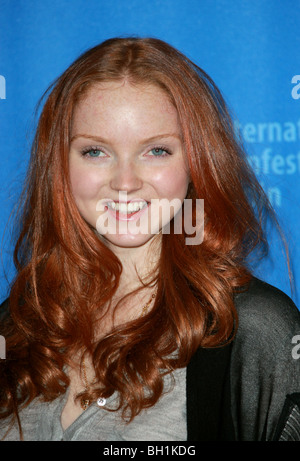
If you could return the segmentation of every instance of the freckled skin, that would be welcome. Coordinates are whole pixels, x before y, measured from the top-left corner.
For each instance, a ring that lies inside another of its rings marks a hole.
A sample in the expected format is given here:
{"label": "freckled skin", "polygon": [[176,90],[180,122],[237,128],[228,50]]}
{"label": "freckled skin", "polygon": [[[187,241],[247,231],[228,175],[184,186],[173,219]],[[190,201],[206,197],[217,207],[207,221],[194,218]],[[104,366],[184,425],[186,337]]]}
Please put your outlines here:
{"label": "freckled skin", "polygon": [[[70,175],[73,194],[80,213],[87,222],[95,228],[100,212],[95,210],[98,201],[104,199],[118,200],[120,190],[126,192],[128,201],[139,199],[148,200],[165,198],[171,201],[176,198],[182,202],[186,196],[189,180],[188,167],[180,138],[181,134],[176,110],[162,90],[154,86],[131,85],[125,82],[111,82],[103,84],[95,84],[76,108],[74,115],[71,135],[77,137],[71,142],[70,155]],[[150,233],[135,235],[106,234],[104,241],[110,246],[118,246],[132,248],[147,244],[154,237]],[[91,146],[103,152],[102,157],[94,158],[81,155],[81,151]],[[165,146],[173,154],[160,157],[156,157],[151,151],[156,147]],[[157,137],[162,134],[173,134],[170,136],[149,141],[149,138]],[[89,139],[78,135],[89,135]],[[103,138],[100,143],[97,137]]]}

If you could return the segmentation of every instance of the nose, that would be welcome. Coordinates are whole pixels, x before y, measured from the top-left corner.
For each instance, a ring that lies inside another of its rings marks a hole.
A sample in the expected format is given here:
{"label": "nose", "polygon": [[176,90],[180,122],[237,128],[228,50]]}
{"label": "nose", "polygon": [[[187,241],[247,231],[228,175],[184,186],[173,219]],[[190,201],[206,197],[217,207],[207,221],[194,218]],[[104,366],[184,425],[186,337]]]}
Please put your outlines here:
{"label": "nose", "polygon": [[126,191],[127,193],[134,192],[140,189],[143,183],[139,173],[137,172],[137,168],[130,162],[120,162],[115,166],[112,178],[110,182],[110,186],[113,190],[120,191]]}

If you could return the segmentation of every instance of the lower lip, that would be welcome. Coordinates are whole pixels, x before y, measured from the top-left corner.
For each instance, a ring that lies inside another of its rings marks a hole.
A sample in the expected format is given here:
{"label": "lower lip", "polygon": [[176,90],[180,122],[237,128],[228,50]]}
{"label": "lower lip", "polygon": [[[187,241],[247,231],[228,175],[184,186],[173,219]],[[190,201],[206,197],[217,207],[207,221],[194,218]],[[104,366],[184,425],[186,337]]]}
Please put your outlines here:
{"label": "lower lip", "polygon": [[144,208],[135,212],[133,212],[129,214],[114,210],[108,207],[106,207],[107,211],[111,214],[109,215],[113,216],[116,220],[121,221],[133,221],[139,219],[142,215],[149,207],[150,204],[148,203]]}

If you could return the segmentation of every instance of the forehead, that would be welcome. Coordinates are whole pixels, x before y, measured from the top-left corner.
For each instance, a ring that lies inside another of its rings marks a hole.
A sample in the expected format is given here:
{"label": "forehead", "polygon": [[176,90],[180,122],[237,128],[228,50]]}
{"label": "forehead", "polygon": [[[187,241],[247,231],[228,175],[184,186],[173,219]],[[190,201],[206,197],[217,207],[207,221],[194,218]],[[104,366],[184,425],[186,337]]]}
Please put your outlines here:
{"label": "forehead", "polygon": [[120,129],[131,131],[135,129],[146,132],[165,129],[180,132],[178,120],[177,112],[167,93],[157,86],[153,85],[133,84],[123,81],[119,82],[107,82],[93,85],[80,100],[77,105],[74,112],[72,127],[72,133],[77,135],[77,132],[88,131],[89,134],[97,134],[92,131],[106,130],[108,135],[115,134]]}

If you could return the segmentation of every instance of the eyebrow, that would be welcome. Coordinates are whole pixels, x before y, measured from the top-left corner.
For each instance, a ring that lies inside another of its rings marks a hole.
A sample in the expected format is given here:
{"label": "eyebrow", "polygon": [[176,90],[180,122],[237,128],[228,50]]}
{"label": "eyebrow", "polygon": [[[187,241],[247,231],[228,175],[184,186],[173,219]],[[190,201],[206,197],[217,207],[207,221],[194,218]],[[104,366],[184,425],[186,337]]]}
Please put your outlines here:
{"label": "eyebrow", "polygon": [[[176,133],[162,133],[142,140],[142,144],[145,144],[149,142],[163,138],[175,137],[181,141],[183,141],[182,140],[181,136]],[[93,140],[101,143],[108,144],[109,144],[110,141],[104,138],[97,136],[85,134],[77,134],[73,136],[72,135],[71,142],[72,142],[79,138],[84,138]]]}

